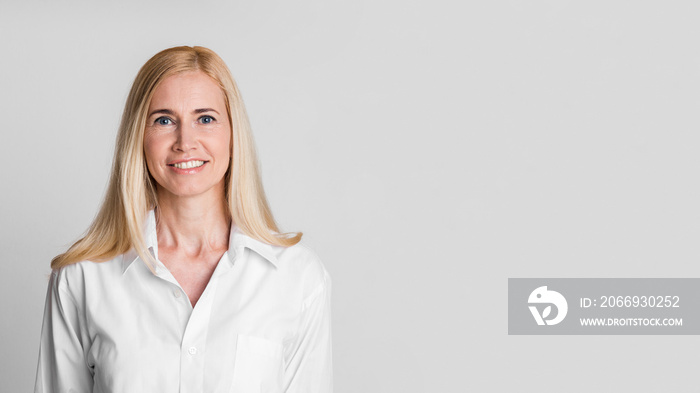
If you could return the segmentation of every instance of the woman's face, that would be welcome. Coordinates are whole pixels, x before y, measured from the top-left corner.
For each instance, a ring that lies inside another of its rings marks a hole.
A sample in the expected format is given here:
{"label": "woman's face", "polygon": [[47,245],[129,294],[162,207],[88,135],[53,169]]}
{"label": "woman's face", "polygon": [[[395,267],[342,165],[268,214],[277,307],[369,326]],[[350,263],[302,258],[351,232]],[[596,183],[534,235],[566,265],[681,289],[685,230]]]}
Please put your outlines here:
{"label": "woman's face", "polygon": [[157,191],[160,198],[165,193],[178,197],[187,197],[208,194],[217,198],[224,196],[224,177],[229,165],[231,130],[227,114],[223,92],[216,82],[201,71],[190,71],[167,77],[155,90],[148,111],[144,139],[144,148],[148,169],[158,185]]}

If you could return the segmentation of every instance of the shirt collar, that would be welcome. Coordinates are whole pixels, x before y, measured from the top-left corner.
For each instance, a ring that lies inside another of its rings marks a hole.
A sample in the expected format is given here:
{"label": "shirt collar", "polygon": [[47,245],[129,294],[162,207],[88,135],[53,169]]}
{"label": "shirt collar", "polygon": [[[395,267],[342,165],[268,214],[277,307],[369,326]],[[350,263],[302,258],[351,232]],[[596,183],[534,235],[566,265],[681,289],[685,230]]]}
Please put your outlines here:
{"label": "shirt collar", "polygon": [[[232,223],[229,238],[228,261],[233,265],[234,260],[237,253],[244,248],[248,248],[254,251],[276,267],[278,262],[275,251],[272,245],[257,240],[243,233],[235,223]],[[157,260],[158,257],[158,246],[155,215],[154,210],[149,210],[144,227],[143,233],[143,237],[146,247]],[[139,257],[133,248],[123,255],[122,260],[122,273],[125,273],[129,268]]]}

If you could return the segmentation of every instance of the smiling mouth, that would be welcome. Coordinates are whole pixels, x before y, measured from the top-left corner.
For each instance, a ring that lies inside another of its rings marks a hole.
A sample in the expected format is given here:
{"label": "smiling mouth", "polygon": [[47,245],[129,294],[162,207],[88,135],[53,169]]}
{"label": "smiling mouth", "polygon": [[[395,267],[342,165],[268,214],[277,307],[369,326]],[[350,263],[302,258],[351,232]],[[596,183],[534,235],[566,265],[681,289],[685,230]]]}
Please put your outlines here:
{"label": "smiling mouth", "polygon": [[207,161],[195,160],[191,160],[193,161],[189,161],[172,164],[168,164],[168,166],[172,166],[179,169],[187,169],[196,168],[201,166],[205,164]]}

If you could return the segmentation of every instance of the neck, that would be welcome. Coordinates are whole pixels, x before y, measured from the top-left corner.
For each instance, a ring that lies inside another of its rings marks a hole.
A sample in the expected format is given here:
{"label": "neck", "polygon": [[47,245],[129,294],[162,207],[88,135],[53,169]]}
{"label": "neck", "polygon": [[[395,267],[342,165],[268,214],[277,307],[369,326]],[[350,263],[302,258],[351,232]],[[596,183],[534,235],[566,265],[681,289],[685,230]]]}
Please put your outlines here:
{"label": "neck", "polygon": [[185,197],[175,196],[159,188],[158,197],[158,206],[156,210],[156,224],[159,249],[178,249],[190,255],[197,255],[207,251],[227,249],[231,225],[231,220],[227,212],[223,193],[208,193],[194,197]]}

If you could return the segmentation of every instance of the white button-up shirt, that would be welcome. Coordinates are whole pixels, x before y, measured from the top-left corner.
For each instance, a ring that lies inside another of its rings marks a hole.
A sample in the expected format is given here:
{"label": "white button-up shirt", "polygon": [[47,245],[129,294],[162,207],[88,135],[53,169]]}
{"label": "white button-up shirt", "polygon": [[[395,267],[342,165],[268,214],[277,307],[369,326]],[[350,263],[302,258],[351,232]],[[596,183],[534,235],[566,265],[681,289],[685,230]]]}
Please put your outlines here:
{"label": "white button-up shirt", "polygon": [[[287,248],[268,245],[243,234],[234,224],[231,230],[228,251],[223,255],[194,309],[184,291],[166,267],[158,260],[154,275],[133,250],[110,261],[99,263],[85,261],[54,270],[49,283],[42,330],[35,392],[219,393],[285,392],[301,393],[332,392],[332,376],[330,312],[331,279],[317,255],[302,242]],[[154,213],[150,211],[144,234],[145,243],[157,260],[158,252]]]}

